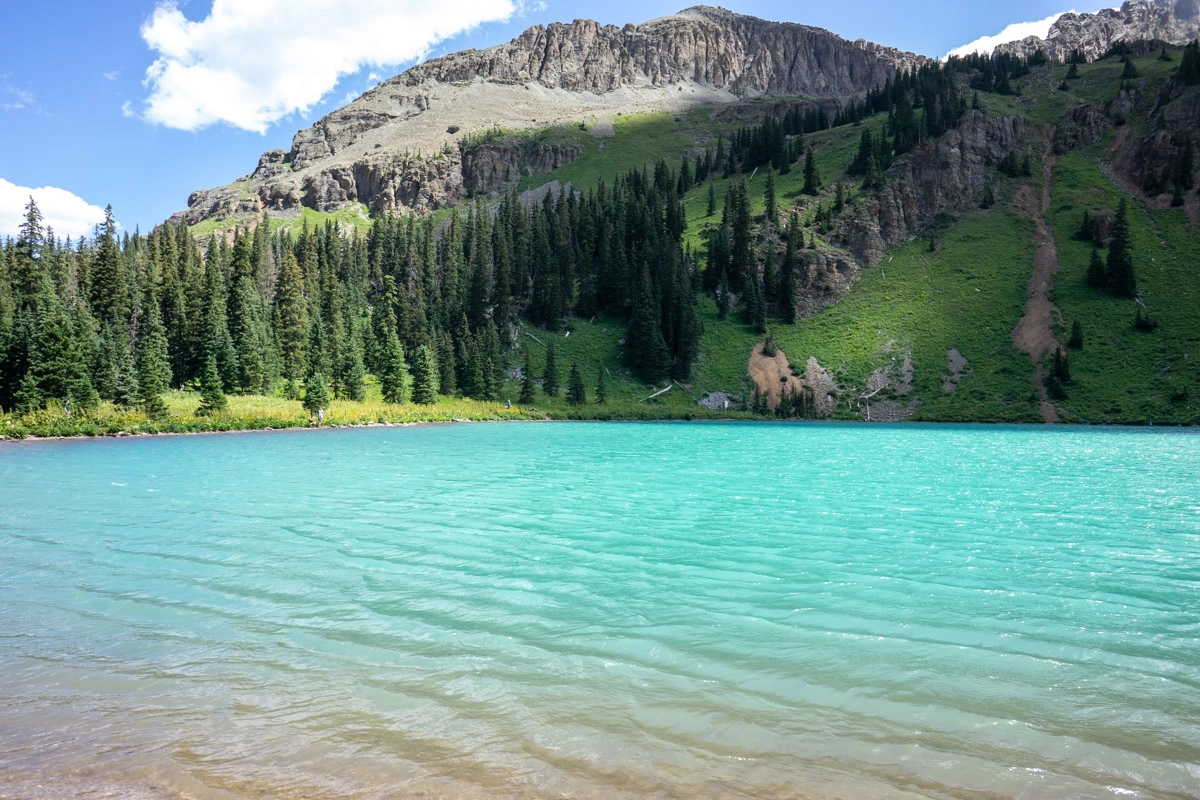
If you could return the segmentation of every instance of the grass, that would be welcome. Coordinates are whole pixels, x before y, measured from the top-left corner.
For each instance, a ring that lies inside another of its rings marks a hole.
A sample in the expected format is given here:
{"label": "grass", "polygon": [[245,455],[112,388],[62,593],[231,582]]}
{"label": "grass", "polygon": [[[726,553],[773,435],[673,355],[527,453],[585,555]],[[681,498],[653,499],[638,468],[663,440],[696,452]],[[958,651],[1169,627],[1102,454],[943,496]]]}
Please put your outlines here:
{"label": "grass", "polygon": [[[369,211],[365,205],[359,203],[333,212],[322,212],[306,207],[302,207],[299,214],[293,217],[269,217],[269,230],[272,234],[281,229],[299,232],[306,223],[310,229],[322,228],[330,221],[344,229],[348,228],[359,234],[364,235],[370,230],[371,222]],[[222,220],[207,220],[189,228],[192,235],[203,241],[212,234],[220,235],[226,233],[255,219],[252,215]]]}
{"label": "grass", "polygon": [[[895,378],[906,353],[913,359],[916,419],[946,421],[1039,421],[1034,365],[1011,345],[1011,333],[1021,316],[1034,261],[1033,226],[1010,201],[1020,181],[995,177],[998,205],[988,211],[965,209],[939,233],[935,253],[921,239],[892,250],[881,265],[867,270],[842,301],[790,326],[771,319],[772,334],[798,371],[814,356],[840,386],[839,416],[857,417],[855,403],[874,370],[890,366]],[[1134,304],[1091,289],[1083,282],[1091,246],[1074,238],[1083,209],[1115,208],[1122,194],[1097,167],[1112,134],[1090,150],[1060,157],[1052,176],[1050,223],[1056,237],[1061,264],[1051,299],[1062,309],[1064,324],[1057,332],[1064,344],[1076,318],[1084,329],[1085,349],[1071,352],[1072,383],[1059,407],[1062,421],[1196,424],[1200,417],[1200,238],[1182,210],[1154,210],[1132,197],[1130,203],[1135,263],[1142,301],[1161,326],[1149,334],[1133,329]],[[705,331],[692,382],[649,400],[668,383],[648,386],[627,371],[622,352],[627,323],[617,318],[573,319],[558,333],[524,327],[520,338],[541,374],[547,344],[554,341],[564,390],[571,362],[579,362],[592,401],[599,371],[604,368],[609,402],[575,407],[540,392],[529,409],[443,397],[436,406],[386,405],[372,382],[367,403],[334,402],[326,415],[329,425],[464,419],[698,419],[749,415],[707,412],[696,403],[707,392],[724,391],[744,400],[749,395],[748,359],[758,337],[737,315],[721,320],[711,296],[700,296],[698,312]],[[558,179],[584,191],[664,157],[674,166],[685,153],[697,153],[742,123],[718,124],[710,109],[698,108],[682,114],[652,113],[616,116],[613,136],[599,139],[578,125],[512,134],[535,142],[583,144],[586,152],[574,162],[553,172],[521,179],[521,191]],[[308,420],[299,403],[275,397],[230,397],[230,410],[208,421],[192,416],[199,396],[183,392],[169,395],[171,416],[161,423],[105,406],[95,415],[67,420],[53,410],[25,417],[0,417],[0,434],[8,436],[216,430],[303,426]],[[1117,58],[1080,66],[1080,78],[1059,92],[1067,66],[1046,65],[1017,82],[1021,97],[980,96],[988,113],[1023,115],[1035,130],[1054,123],[1079,103],[1102,103],[1116,97],[1123,65]],[[880,115],[862,123],[807,135],[825,185],[820,197],[802,196],[803,161],[775,179],[779,210],[798,208],[805,217],[830,198],[857,150],[863,127],[877,132],[886,120]],[[748,179],[753,215],[764,211],[765,170],[753,176],[717,177],[692,189],[684,199],[689,225],[683,241],[700,258],[707,228],[717,223],[732,179]],[[272,220],[272,226],[323,225],[329,219],[363,230],[370,222],[360,206],[327,215],[307,209],[296,220]],[[1152,98],[1180,57],[1171,63],[1158,62],[1156,53],[1135,59],[1142,95]],[[969,370],[953,392],[942,391],[951,347],[968,359]],[[231,229],[238,221],[226,221],[192,229],[200,235]],[[501,398],[516,400],[521,382],[510,378]],[[847,179],[847,203],[858,202],[858,180]],[[716,213],[706,215],[710,182],[716,196]],[[1139,130],[1147,121],[1136,113],[1126,123]],[[908,402],[887,390],[880,396]]]}
{"label": "grass", "polygon": [[[1037,405],[1031,365],[1011,344],[1010,334],[1020,318],[1025,300],[1024,286],[1033,265],[1032,226],[1011,211],[997,206],[989,212],[979,212],[947,229],[935,254],[920,240],[897,249],[882,265],[866,271],[846,298],[816,316],[791,326],[775,325],[771,330],[794,367],[801,369],[809,357],[815,357],[843,389],[843,401],[857,398],[875,368],[891,366],[895,379],[906,353],[912,353],[915,393],[922,399],[916,415],[920,419],[952,421],[1027,421],[1036,418]],[[970,362],[970,371],[951,395],[942,391],[943,376],[948,373],[948,350],[956,347]]]}
{"label": "grass", "polygon": [[[532,189],[554,180],[569,182],[577,189],[584,190],[596,186],[601,179],[611,184],[616,177],[647,165],[652,165],[663,157],[675,162],[695,147],[695,131],[708,127],[705,118],[677,117],[667,112],[621,114],[614,118],[614,136],[598,138],[579,130],[573,141],[585,145],[585,153],[570,164],[550,172],[522,178],[518,188],[522,191]],[[690,121],[677,124],[676,119]]]}
{"label": "grass", "polygon": [[1118,421],[1138,423],[1200,423],[1200,272],[1200,239],[1182,209],[1148,210],[1134,197],[1129,202],[1129,216],[1139,293],[1147,312],[1160,321],[1156,332],[1137,331],[1133,325],[1136,308],[1134,300],[1116,298],[1086,285],[1085,276],[1092,246],[1075,238],[1084,210],[1116,209],[1122,194],[1101,174],[1091,153],[1075,152],[1060,158],[1054,174],[1050,220],[1054,227],[1061,265],[1052,298],[1062,311],[1065,324],[1059,336],[1065,343],[1071,323],[1079,319],[1084,333],[1084,350],[1069,352],[1073,384],[1067,387],[1068,398],[1061,403],[1067,420],[1082,422]]}
{"label": "grass", "polygon": [[[1079,79],[1067,81],[1070,88],[1067,92],[1056,89],[1065,79],[1070,66],[1050,64],[1032,70],[1030,74],[1014,82],[1014,87],[1022,93],[1018,96],[980,95],[988,112],[995,115],[1010,114],[1024,117],[1035,126],[1054,125],[1072,108],[1081,104],[1102,104],[1115,98],[1121,83],[1120,79],[1124,66],[1120,59],[1113,57],[1078,66]],[[1171,62],[1159,61],[1157,52],[1132,59],[1140,77],[1129,82],[1147,97],[1155,97],[1171,70],[1178,66],[1182,50],[1177,48],[1173,52],[1175,60]],[[1143,121],[1142,115],[1136,115],[1128,121],[1135,124]]]}

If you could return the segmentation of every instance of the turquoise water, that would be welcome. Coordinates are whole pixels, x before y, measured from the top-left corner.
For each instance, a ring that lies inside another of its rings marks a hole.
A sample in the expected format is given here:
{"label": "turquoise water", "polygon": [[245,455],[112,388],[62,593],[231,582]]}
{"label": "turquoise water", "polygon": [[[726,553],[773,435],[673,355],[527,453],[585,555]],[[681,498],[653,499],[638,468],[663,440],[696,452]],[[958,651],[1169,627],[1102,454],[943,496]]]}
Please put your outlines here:
{"label": "turquoise water", "polygon": [[1200,437],[1190,431],[1048,428],[738,424],[491,424],[0,445],[0,797],[513,797],[1176,798],[1200,796]]}

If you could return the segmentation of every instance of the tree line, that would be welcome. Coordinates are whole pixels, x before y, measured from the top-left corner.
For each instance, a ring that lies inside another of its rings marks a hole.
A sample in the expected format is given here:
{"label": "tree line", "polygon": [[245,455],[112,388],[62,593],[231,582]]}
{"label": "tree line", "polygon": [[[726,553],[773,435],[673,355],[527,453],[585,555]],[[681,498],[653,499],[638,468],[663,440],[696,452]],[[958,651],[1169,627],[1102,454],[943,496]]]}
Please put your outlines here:
{"label": "tree line", "polygon": [[268,224],[198,243],[186,225],[163,224],[149,234],[119,232],[110,210],[92,238],[73,242],[48,231],[32,198],[17,236],[0,247],[0,409],[29,410],[67,401],[84,410],[104,400],[159,416],[166,412],[162,396],[169,387],[202,388],[207,409],[219,408],[225,393],[311,395],[362,400],[367,372],[378,375],[386,401],[434,402],[438,393],[497,400],[510,365],[520,316],[556,331],[569,316],[614,315],[628,320],[627,364],[647,381],[689,377],[701,336],[695,303],[700,276],[681,243],[686,221],[679,189],[680,172],[661,162],[581,194],[565,190],[528,205],[512,190],[493,208],[479,202],[441,222],[408,218],[377,219],[365,236],[329,224],[290,230]]}

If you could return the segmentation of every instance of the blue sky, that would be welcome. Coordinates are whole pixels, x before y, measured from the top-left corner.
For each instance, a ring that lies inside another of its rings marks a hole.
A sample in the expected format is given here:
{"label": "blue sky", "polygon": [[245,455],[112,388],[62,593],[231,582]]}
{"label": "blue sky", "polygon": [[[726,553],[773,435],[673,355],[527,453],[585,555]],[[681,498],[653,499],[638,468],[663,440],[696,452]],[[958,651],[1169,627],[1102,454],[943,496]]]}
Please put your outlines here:
{"label": "blue sky", "polygon": [[[110,203],[124,228],[147,230],[183,208],[191,190],[228,183],[253,170],[263,150],[289,147],[293,134],[363,90],[411,65],[419,52],[431,56],[508,41],[529,26],[586,17],[613,24],[639,22],[681,10],[682,0],[582,0],[456,0],[438,5],[416,0],[218,0],[81,2],[77,0],[41,0],[35,3],[9,3],[2,13],[7,42],[0,52],[0,237],[13,234],[28,187],[55,187],[42,203],[62,233],[88,231],[97,208]],[[862,38],[934,56],[1017,23],[1044,19],[1065,10],[1094,11],[1108,3],[1032,0],[979,4],[947,0],[913,3],[865,0],[788,3],[748,0],[729,6],[736,12],[824,27],[849,39]],[[462,20],[479,21],[463,33]]]}

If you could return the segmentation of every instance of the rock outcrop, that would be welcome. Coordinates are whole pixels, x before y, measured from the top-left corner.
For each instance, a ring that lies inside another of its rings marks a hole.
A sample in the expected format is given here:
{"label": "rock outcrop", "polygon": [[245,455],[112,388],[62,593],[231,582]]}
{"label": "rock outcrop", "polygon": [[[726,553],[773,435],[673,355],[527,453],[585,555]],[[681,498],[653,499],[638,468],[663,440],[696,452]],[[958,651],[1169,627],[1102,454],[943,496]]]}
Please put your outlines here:
{"label": "rock outcrop", "polygon": [[977,207],[989,175],[987,170],[1001,161],[1016,144],[1025,130],[1024,120],[1015,116],[990,117],[979,111],[967,111],[958,126],[935,141],[917,148],[899,160],[886,172],[886,184],[871,201],[863,203],[846,225],[845,237],[848,248],[858,260],[867,265],[874,265],[883,258],[886,248],[902,243],[944,213],[959,213],[962,209]]}
{"label": "rock outcrop", "polygon": [[611,26],[588,20],[532,27],[511,42],[483,50],[469,50],[425,62],[385,82],[294,136],[290,151],[267,151],[252,174],[229,186],[194,193],[176,220],[195,224],[205,220],[297,211],[301,206],[327,211],[362,202],[375,214],[419,212],[455,204],[471,193],[490,193],[524,175],[555,169],[581,155],[581,146],[538,146],[516,134],[489,146],[468,146],[470,135],[497,128],[513,133],[644,110],[683,110],[694,106],[727,104],[767,95],[801,96],[810,100],[842,103],[880,85],[898,72],[926,64],[926,58],[864,41],[849,42],[825,30],[791,23],[770,22],[720,9],[697,7],[639,25]]}
{"label": "rock outcrop", "polygon": [[1068,13],[1061,16],[1051,27],[1046,38],[1032,37],[998,46],[995,50],[1027,57],[1040,50],[1053,60],[1066,61],[1077,49],[1089,61],[1101,57],[1119,42],[1157,42],[1175,45],[1184,45],[1200,36],[1200,0],[1131,0],[1118,9],[1104,9],[1093,14]]}

